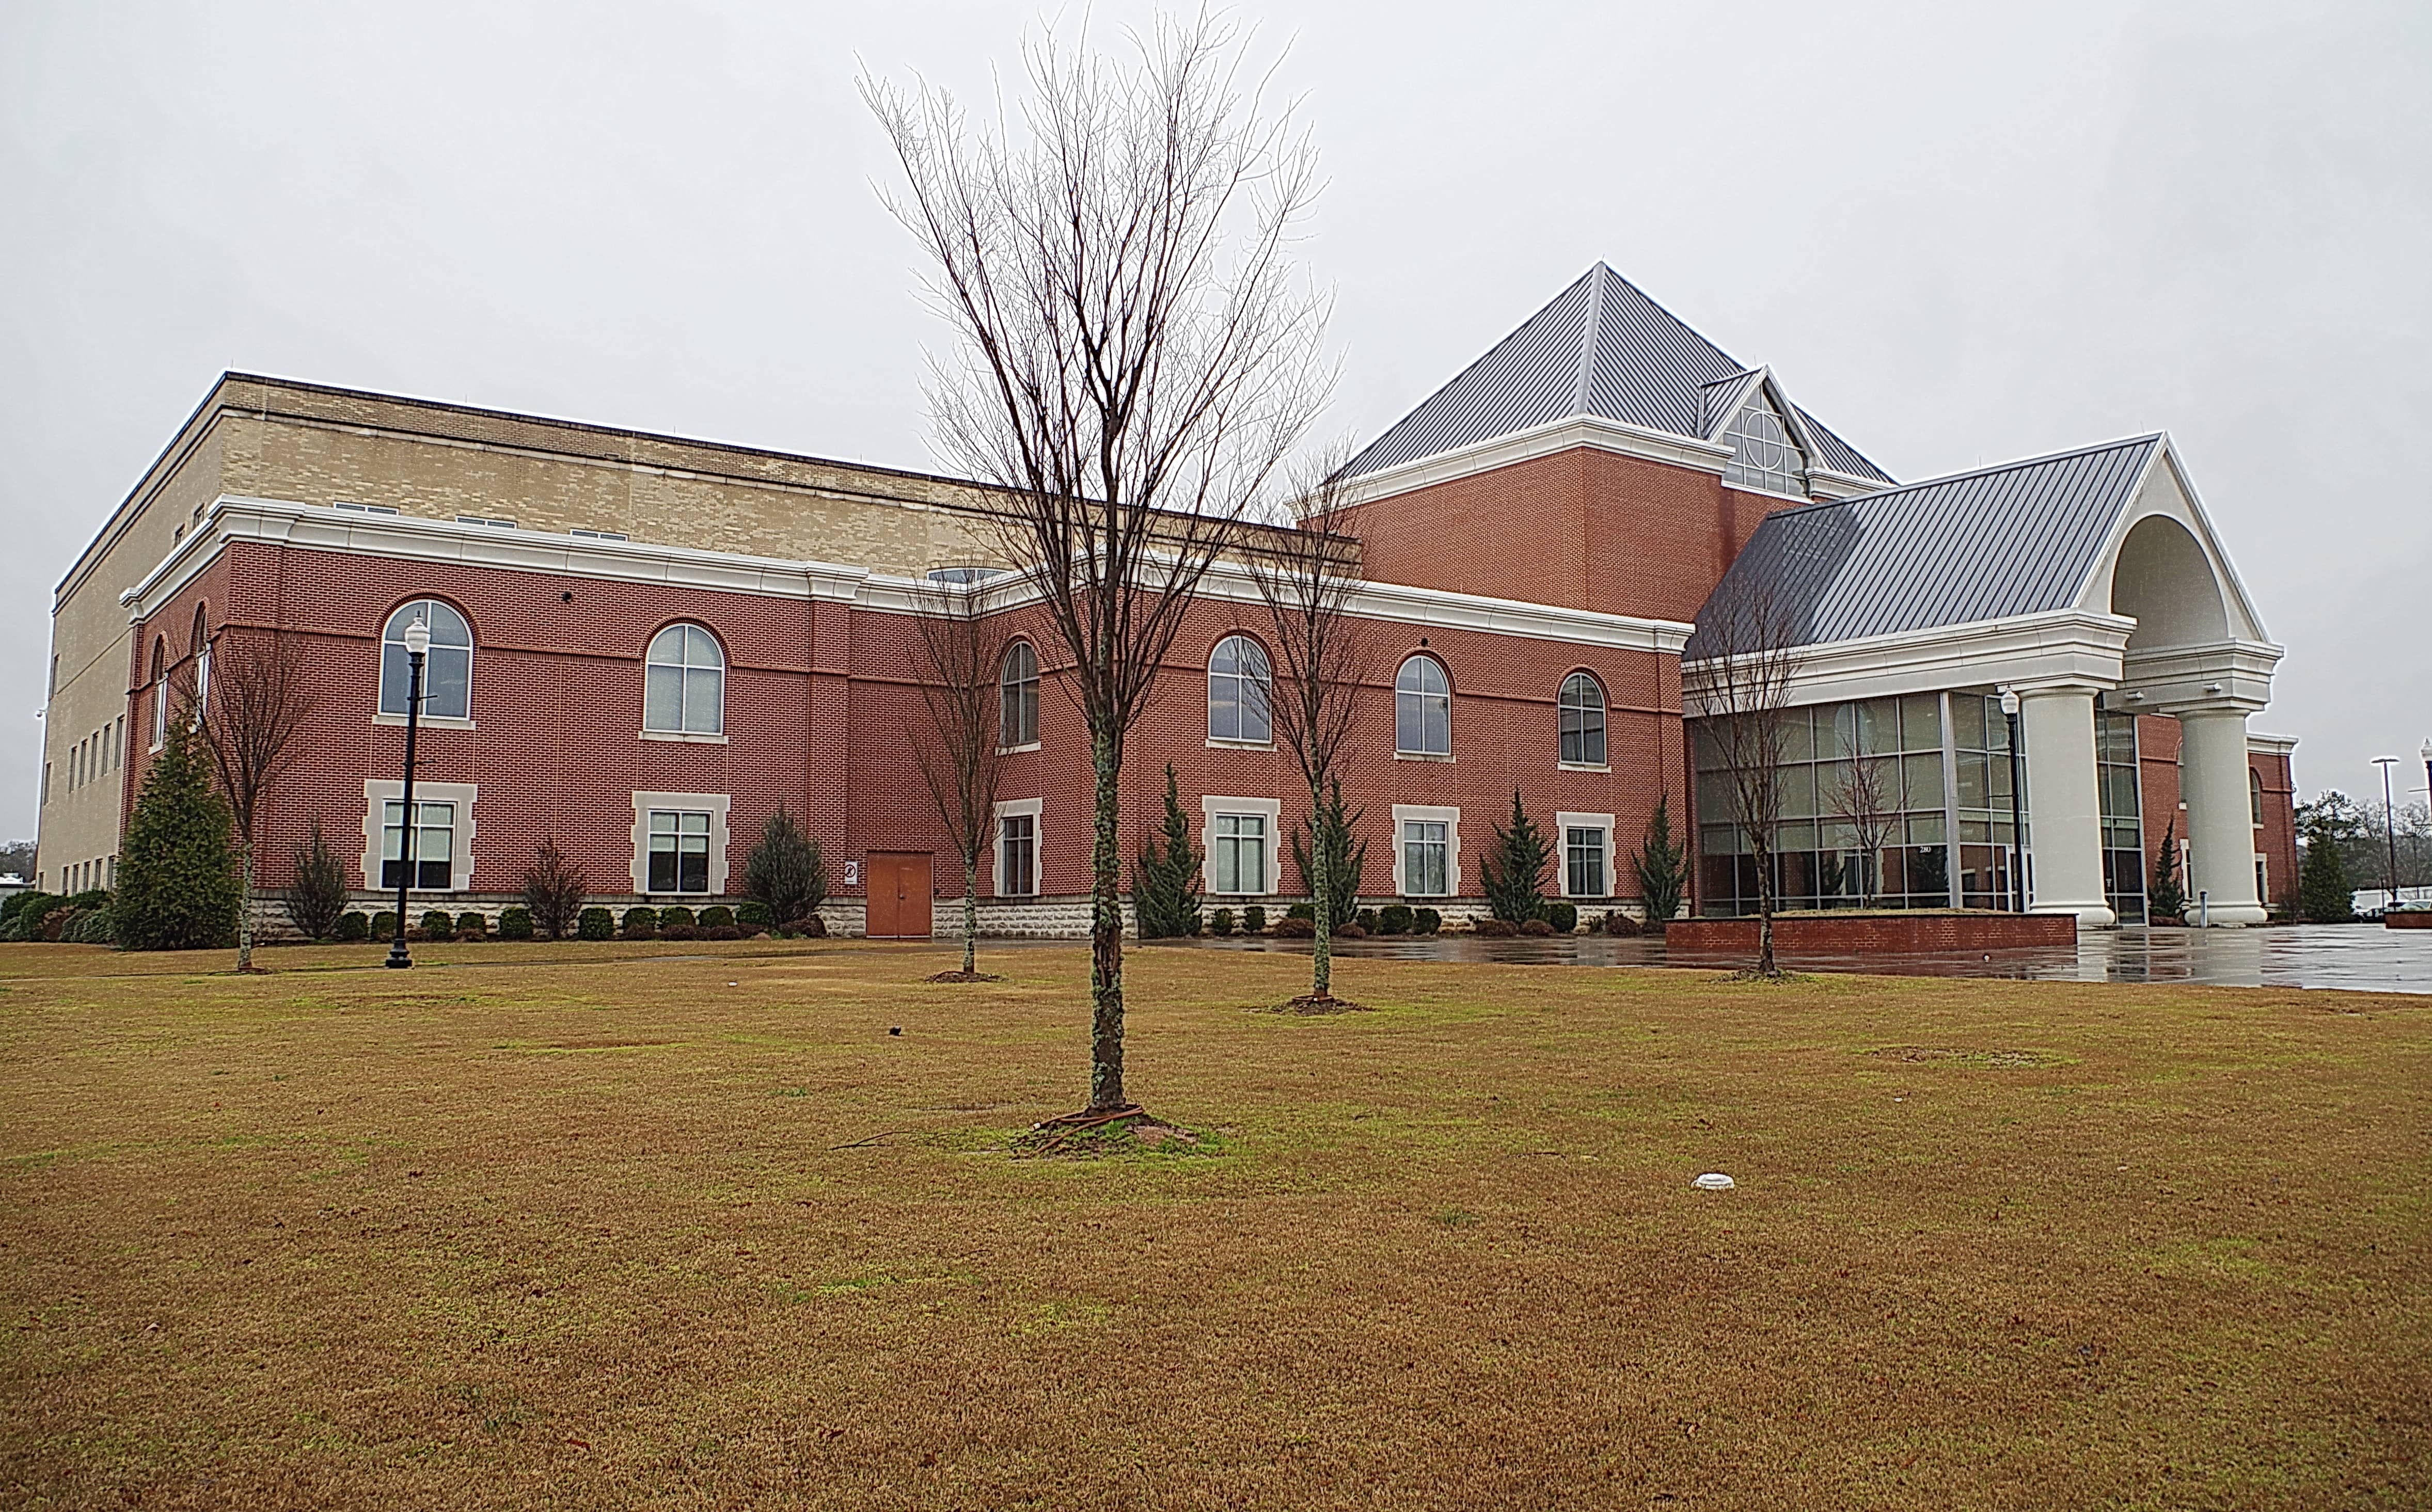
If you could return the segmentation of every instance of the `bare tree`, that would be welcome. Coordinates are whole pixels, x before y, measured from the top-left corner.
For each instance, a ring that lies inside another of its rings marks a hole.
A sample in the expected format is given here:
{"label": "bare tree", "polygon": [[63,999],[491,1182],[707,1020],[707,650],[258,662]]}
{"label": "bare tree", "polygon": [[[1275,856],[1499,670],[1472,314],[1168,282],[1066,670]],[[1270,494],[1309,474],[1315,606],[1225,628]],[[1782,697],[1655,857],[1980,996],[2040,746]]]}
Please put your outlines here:
{"label": "bare tree", "polygon": [[977,864],[991,836],[1003,764],[998,675],[1006,637],[990,631],[979,615],[977,584],[938,586],[917,615],[922,661],[920,688],[930,738],[909,740],[938,814],[963,865],[962,978],[975,979]]}
{"label": "bare tree", "polygon": [[1834,816],[1849,826],[1860,855],[1858,884],[1860,906],[1866,907],[1880,891],[1881,856],[1901,815],[1898,758],[1868,755],[1854,749],[1838,777],[1831,801]]}
{"label": "bare tree", "polygon": [[192,700],[219,783],[230,806],[241,869],[241,907],[238,924],[238,970],[252,971],[258,827],[265,799],[298,757],[298,735],[319,702],[320,690],[293,640],[277,631],[260,632],[225,629],[213,639],[208,663],[209,686],[196,685]]}
{"label": "bare tree", "polygon": [[1777,901],[1773,845],[1780,822],[1780,769],[1784,748],[1784,716],[1802,655],[1795,624],[1772,580],[1762,573],[1729,576],[1701,611],[1684,661],[1683,682],[1690,705],[1721,761],[1730,785],[1733,820],[1740,828],[1754,857],[1759,890],[1760,947],[1755,975],[1770,979],[1782,975],[1775,959],[1773,923]]}
{"label": "bare tree", "polygon": [[[1349,609],[1363,580],[1357,533],[1358,508],[1344,485],[1348,457],[1340,447],[1305,467],[1294,491],[1299,528],[1271,531],[1245,546],[1241,558],[1267,611],[1275,651],[1268,710],[1275,738],[1292,752],[1308,790],[1312,816],[1322,813],[1328,784],[1336,779],[1338,756],[1362,713],[1360,695],[1373,670],[1373,640]],[[1314,899],[1312,983],[1305,1006],[1331,1006],[1331,851],[1313,818],[1309,882]]]}
{"label": "bare tree", "polygon": [[1203,579],[1304,432],[1331,381],[1317,355],[1327,306],[1292,284],[1289,242],[1318,189],[1314,153],[1291,122],[1241,87],[1244,47],[1230,25],[1207,16],[1159,23],[1127,65],[1042,37],[1024,47],[1030,89],[1018,143],[1003,117],[974,141],[952,98],[926,85],[909,92],[865,78],[864,95],[889,135],[909,186],[890,206],[932,259],[931,303],[960,333],[960,361],[934,366],[928,391],[940,450],[964,471],[1005,491],[993,522],[1006,558],[1028,564],[1070,664],[1062,682],[1086,720],[1093,767],[1091,1089],[1086,1118],[1132,1111],[1124,1091],[1120,781],[1124,746]]}

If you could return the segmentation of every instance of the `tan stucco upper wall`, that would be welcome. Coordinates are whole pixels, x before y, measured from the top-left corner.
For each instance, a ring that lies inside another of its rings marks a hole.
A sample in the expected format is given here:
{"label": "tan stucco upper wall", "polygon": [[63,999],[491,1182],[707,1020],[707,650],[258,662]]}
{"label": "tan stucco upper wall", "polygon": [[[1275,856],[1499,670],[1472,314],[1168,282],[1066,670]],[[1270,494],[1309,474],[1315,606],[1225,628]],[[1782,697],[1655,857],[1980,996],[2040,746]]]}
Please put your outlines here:
{"label": "tan stucco upper wall", "polygon": [[188,437],[149,474],[138,495],[114,516],[108,539],[97,542],[73,586],[55,605],[52,638],[57,681],[47,700],[42,741],[50,781],[40,814],[41,867],[46,885],[57,886],[60,865],[115,855],[118,848],[122,771],[114,769],[71,791],[68,786],[71,752],[76,744],[124,715],[131,662],[127,613],[117,598],[168,555],[196,512],[225,491],[222,482],[222,433],[206,428]]}

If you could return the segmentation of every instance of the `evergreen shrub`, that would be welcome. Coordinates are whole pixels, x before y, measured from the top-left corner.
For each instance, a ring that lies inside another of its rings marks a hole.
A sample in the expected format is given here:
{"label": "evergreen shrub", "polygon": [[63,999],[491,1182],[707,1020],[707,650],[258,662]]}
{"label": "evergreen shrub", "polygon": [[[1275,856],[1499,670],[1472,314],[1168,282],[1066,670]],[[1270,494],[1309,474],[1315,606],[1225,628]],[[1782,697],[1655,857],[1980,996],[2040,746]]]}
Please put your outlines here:
{"label": "evergreen shrub", "polygon": [[1509,825],[1495,824],[1493,842],[1482,865],[1483,882],[1492,916],[1515,925],[1543,916],[1545,902],[1542,891],[1543,878],[1552,851],[1545,836],[1526,811],[1518,789],[1514,790]]}
{"label": "evergreen shrub", "polygon": [[1355,914],[1353,923],[1366,934],[1377,933],[1380,920],[1376,909],[1360,909]]}
{"label": "evergreen shrub", "polygon": [[712,904],[701,910],[697,921],[700,927],[705,931],[718,928],[733,926],[736,921],[735,912],[731,907],[721,904]]}
{"label": "evergreen shrub", "polygon": [[369,927],[370,937],[377,942],[386,942],[394,940],[397,927],[397,916],[394,911],[382,910],[372,916]]}
{"label": "evergreen shrub", "polygon": [[1441,930],[1443,922],[1441,912],[1431,907],[1418,907],[1413,910],[1412,932],[1422,934],[1435,934]]}
{"label": "evergreen shrub", "polygon": [[735,911],[735,921],[744,928],[765,930],[773,928],[776,921],[768,905],[757,899],[750,899],[740,904]]}
{"label": "evergreen shrub", "polygon": [[498,937],[502,940],[531,940],[534,933],[532,920],[529,910],[521,906],[511,906],[502,910],[498,921]]}
{"label": "evergreen shrub", "polygon": [[577,917],[576,932],[578,938],[586,941],[605,941],[612,937],[615,928],[615,917],[608,909],[595,905],[583,908]]}
{"label": "evergreen shrub", "polygon": [[[1323,847],[1326,858],[1328,917],[1337,930],[1353,923],[1357,913],[1357,899],[1367,849],[1365,840],[1353,843],[1360,820],[1364,817],[1365,809],[1346,813],[1339,781],[1334,781],[1310,818],[1305,818],[1292,832],[1290,848],[1304,887],[1315,899],[1314,866],[1315,847]],[[1313,912],[1303,916],[1314,918]]]}
{"label": "evergreen shrub", "polygon": [[1133,871],[1133,893],[1139,936],[1147,939],[1195,935],[1201,931],[1200,882],[1203,858],[1191,840],[1191,825],[1180,805],[1174,767],[1168,763],[1162,837],[1146,835]]}
{"label": "evergreen shrub", "polygon": [[293,858],[294,882],[283,892],[282,902],[292,925],[310,941],[330,937],[346,905],[346,877],[342,864],[326,841],[317,819],[313,820],[306,842],[296,849]]}
{"label": "evergreen shrub", "polygon": [[656,938],[660,926],[660,917],[656,910],[649,907],[635,907],[627,910],[623,916],[619,932],[624,938],[632,940],[645,940]]}
{"label": "evergreen shrub", "polygon": [[1415,913],[1410,906],[1397,902],[1385,906],[1376,913],[1378,932],[1388,935],[1398,935],[1410,933],[1415,921]]}
{"label": "evergreen shrub", "polygon": [[466,911],[458,915],[455,923],[455,937],[461,940],[487,940],[490,936],[488,920],[485,915],[478,912]]}
{"label": "evergreen shrub", "polygon": [[1545,905],[1544,918],[1550,925],[1552,933],[1568,934],[1576,931],[1578,923],[1578,910],[1575,904],[1565,901],[1549,900]]}
{"label": "evergreen shrub", "polygon": [[1254,904],[1245,907],[1243,911],[1242,930],[1245,934],[1259,934],[1265,932],[1267,924],[1265,907]]}
{"label": "evergreen shrub", "polygon": [[370,936],[371,929],[371,918],[360,910],[348,910],[341,915],[333,926],[333,938],[343,943],[361,943]]}
{"label": "evergreen shrub", "polygon": [[435,942],[444,942],[451,939],[455,932],[455,919],[445,910],[432,909],[428,911],[420,917],[419,926],[423,939]]}
{"label": "evergreen shrub", "polygon": [[744,869],[745,892],[768,910],[774,923],[790,926],[816,913],[828,898],[828,880],[819,841],[805,835],[786,810],[781,807],[764,824],[760,837],[747,855]]}
{"label": "evergreen shrub", "polygon": [[669,928],[694,928],[700,922],[688,907],[678,905],[659,909],[657,923],[663,934]]}
{"label": "evergreen shrub", "polygon": [[234,946],[241,899],[229,809],[213,785],[209,756],[188,720],[171,719],[161,750],[154,757],[127,824],[121,850],[118,921],[121,943],[133,949],[218,949]]}
{"label": "evergreen shrub", "polygon": [[1236,931],[1236,918],[1231,909],[1219,907],[1209,916],[1207,928],[1208,933],[1221,937],[1231,936]]}
{"label": "evergreen shrub", "polygon": [[1293,920],[1314,921],[1314,910],[1310,903],[1302,902],[1290,905],[1286,913],[1286,918]]}

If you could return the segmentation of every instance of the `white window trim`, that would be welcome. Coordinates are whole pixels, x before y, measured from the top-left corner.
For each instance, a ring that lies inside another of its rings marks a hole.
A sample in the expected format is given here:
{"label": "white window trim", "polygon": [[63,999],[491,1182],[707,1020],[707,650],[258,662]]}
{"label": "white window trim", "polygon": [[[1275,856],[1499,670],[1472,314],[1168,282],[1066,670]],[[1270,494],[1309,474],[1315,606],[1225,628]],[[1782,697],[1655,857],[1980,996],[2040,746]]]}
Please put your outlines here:
{"label": "white window trim", "polygon": [[[477,729],[474,719],[468,717],[435,715],[424,714],[414,722],[420,728],[426,730],[436,729],[470,731]],[[408,724],[408,716],[402,714],[387,713],[375,713],[371,722],[376,726],[402,728]]]}
{"label": "white window trim", "polygon": [[[1460,822],[1461,810],[1458,807],[1410,805],[1392,806],[1392,865],[1394,894],[1400,897],[1460,897],[1461,883]],[[1404,850],[1405,824],[1410,821],[1444,822],[1447,827],[1447,892],[1441,895],[1418,895],[1408,892],[1404,871]]]}
{"label": "white window trim", "polygon": [[[1617,867],[1614,848],[1614,815],[1611,814],[1557,813],[1554,816],[1555,862],[1561,897],[1577,897],[1613,898]],[[1604,865],[1606,891],[1600,894],[1572,894],[1568,888],[1567,830],[1587,829],[1601,830],[1604,837]]]}
{"label": "white window trim", "polygon": [[[635,895],[677,898],[727,897],[729,875],[729,795],[634,791],[632,796],[634,815],[631,832],[633,848],[630,879]],[[649,887],[649,814],[653,811],[707,811],[711,815],[707,894],[675,893],[652,895]]]}
{"label": "white window trim", "polygon": [[[999,898],[1037,898],[1044,895],[1043,884],[1044,832],[1043,798],[1033,798],[1001,801],[995,805],[990,829],[990,870],[992,896]],[[1032,841],[1033,888],[1029,893],[1014,894],[1005,890],[1002,836],[1005,817],[1027,815],[1034,819]]]}
{"label": "white window trim", "polygon": [[[1202,798],[1203,820],[1200,841],[1203,859],[1202,882],[1204,892],[1213,896],[1255,898],[1272,896],[1276,893],[1281,801],[1275,798],[1241,798],[1208,795]],[[1216,886],[1214,865],[1215,821],[1219,815],[1263,816],[1267,824],[1265,874],[1269,885],[1261,892],[1224,892]]]}
{"label": "white window trim", "polygon": [[1206,748],[1265,751],[1273,751],[1275,748],[1273,740],[1261,741],[1238,740],[1210,736],[1206,739]]}
{"label": "white window trim", "polygon": [[729,743],[729,737],[723,733],[643,730],[637,733],[640,740],[684,744],[724,745]]}
{"label": "white window trim", "polygon": [[998,748],[998,754],[1005,755],[1039,751],[1041,748],[1041,741],[1034,740],[1021,745]]}
{"label": "white window trim", "polygon": [[[432,781],[417,779],[414,787],[415,801],[447,801],[455,804],[449,893],[469,892],[474,865],[475,805],[479,784]],[[403,798],[401,780],[364,780],[364,849],[361,860],[365,890],[394,895],[395,889],[381,887],[381,848],[384,803]],[[432,894],[435,890],[409,887],[409,893]]]}

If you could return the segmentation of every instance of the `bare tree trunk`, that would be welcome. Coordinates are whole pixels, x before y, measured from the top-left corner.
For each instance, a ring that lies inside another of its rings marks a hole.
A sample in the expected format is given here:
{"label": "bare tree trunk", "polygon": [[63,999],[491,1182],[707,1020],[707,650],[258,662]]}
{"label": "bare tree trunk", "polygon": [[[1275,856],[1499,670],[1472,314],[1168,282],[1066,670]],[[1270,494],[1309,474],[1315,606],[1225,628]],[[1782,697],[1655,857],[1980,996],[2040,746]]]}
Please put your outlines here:
{"label": "bare tree trunk", "polygon": [[1311,883],[1316,895],[1313,910],[1313,937],[1312,997],[1323,1000],[1330,997],[1331,966],[1330,871],[1329,847],[1319,831],[1316,816],[1321,814],[1322,796],[1314,785],[1311,789]]}
{"label": "bare tree trunk", "polygon": [[240,842],[241,889],[240,917],[238,923],[238,951],[237,969],[240,973],[251,971],[254,938],[253,906],[255,884],[254,846],[249,836]]}
{"label": "bare tree trunk", "polygon": [[1128,1106],[1124,1088],[1123,962],[1123,919],[1120,892],[1119,835],[1121,751],[1110,737],[1102,733],[1093,743],[1095,781],[1092,857],[1092,1052],[1090,1113],[1108,1112]]}
{"label": "bare tree trunk", "polygon": [[976,852],[967,851],[963,858],[965,885],[963,895],[963,954],[961,969],[966,975],[975,974],[976,907]]}
{"label": "bare tree trunk", "polygon": [[1751,839],[1758,864],[1760,908],[1760,948],[1757,972],[1768,978],[1780,975],[1775,954],[1774,917],[1776,905],[1775,883],[1773,873],[1774,859],[1768,837],[1755,836]]}

